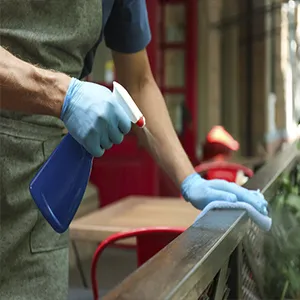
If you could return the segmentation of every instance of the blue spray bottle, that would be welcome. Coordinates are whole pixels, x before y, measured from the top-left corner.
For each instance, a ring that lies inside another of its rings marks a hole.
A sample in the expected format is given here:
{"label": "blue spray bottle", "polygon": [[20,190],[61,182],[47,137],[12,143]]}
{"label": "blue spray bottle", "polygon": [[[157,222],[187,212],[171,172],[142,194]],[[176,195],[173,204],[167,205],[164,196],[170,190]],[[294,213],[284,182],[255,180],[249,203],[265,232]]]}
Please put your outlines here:
{"label": "blue spray bottle", "polygon": [[[69,134],[67,134],[35,176],[32,180],[29,188],[33,199],[44,217],[56,232],[61,233],[67,230],[76,213],[85,192],[89,179],[93,161],[93,157]],[[113,81],[113,99],[119,103],[133,123],[142,128],[145,126],[145,119],[129,94],[119,83]]]}

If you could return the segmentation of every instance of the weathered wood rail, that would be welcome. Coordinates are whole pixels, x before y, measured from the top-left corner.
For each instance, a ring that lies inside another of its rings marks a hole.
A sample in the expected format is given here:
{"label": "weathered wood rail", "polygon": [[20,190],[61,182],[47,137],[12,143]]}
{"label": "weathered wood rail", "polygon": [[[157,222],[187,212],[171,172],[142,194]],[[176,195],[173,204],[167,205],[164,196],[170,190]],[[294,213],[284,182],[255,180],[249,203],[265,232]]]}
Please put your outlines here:
{"label": "weathered wood rail", "polygon": [[[263,234],[248,218],[247,214],[241,210],[220,211],[216,210],[210,212],[197,222],[145,264],[134,272],[113,290],[103,298],[107,300],[172,300],[189,299],[193,300],[206,299],[220,300],[225,299],[265,299],[262,286],[263,282],[262,270],[264,262],[264,257],[262,249]],[[284,172],[289,170],[300,161],[300,154],[295,145],[291,145],[269,161],[244,186],[250,189],[260,189],[268,200],[275,195],[277,178]]]}

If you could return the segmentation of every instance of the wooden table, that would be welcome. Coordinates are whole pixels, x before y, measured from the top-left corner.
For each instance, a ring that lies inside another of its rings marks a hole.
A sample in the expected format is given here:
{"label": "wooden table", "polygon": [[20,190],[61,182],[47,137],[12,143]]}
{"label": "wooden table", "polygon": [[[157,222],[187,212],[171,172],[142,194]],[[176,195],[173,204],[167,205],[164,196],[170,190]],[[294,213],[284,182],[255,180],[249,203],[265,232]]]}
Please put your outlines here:
{"label": "wooden table", "polygon": [[[155,197],[135,196],[131,196],[120,200],[117,202],[79,218],[74,220],[71,224],[70,229],[70,233],[71,239],[98,242],[102,241],[112,234],[133,229],[142,227],[163,226],[188,228],[194,221],[196,217],[200,212],[190,204],[179,198]],[[130,244],[135,244],[135,239],[130,239],[125,243]]]}

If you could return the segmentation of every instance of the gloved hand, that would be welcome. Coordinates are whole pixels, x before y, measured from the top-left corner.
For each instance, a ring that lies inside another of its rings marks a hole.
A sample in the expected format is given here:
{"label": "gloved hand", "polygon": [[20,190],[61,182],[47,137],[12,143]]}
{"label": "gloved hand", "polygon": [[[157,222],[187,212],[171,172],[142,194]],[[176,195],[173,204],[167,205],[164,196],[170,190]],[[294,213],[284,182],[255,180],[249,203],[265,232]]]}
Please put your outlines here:
{"label": "gloved hand", "polygon": [[96,157],[103,156],[105,149],[111,148],[113,144],[120,144],[125,136],[131,129],[131,122],[129,118],[121,107],[113,97],[112,92],[107,88],[103,86],[89,82],[85,82],[72,78],[72,79],[65,97],[61,113],[61,118],[69,132],[77,142],[83,145],[86,150],[92,155]]}
{"label": "gloved hand", "polygon": [[237,202],[238,201],[247,203],[251,205],[258,211],[264,215],[268,215],[267,208],[267,202],[264,198],[260,192],[255,191],[251,191],[240,186],[234,183],[228,182],[224,180],[206,180],[202,178],[199,174],[195,173],[188,176],[183,182],[181,188],[181,192],[186,201],[190,202],[192,205],[198,209],[203,210],[206,205],[213,201]]}

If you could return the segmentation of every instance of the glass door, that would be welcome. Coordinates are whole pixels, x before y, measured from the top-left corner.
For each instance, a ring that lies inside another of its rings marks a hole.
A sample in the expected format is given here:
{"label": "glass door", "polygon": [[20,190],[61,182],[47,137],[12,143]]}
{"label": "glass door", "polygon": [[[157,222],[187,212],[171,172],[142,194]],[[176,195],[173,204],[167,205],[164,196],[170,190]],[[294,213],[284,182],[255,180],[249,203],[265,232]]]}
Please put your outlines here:
{"label": "glass door", "polygon": [[158,52],[159,56],[158,62],[159,66],[156,78],[165,99],[175,129],[183,146],[190,158],[194,161],[196,157],[197,115],[197,56],[197,46],[198,42],[197,29],[198,0],[160,0],[160,19],[158,32],[159,40]]}
{"label": "glass door", "polygon": [[160,61],[160,66],[158,76],[158,82],[161,90],[165,98],[168,109],[175,129],[180,138],[182,138],[184,127],[183,123],[186,91],[185,88],[186,84],[185,71],[186,41],[186,6],[184,1],[178,2],[162,1],[161,4],[160,37],[160,47],[159,51]]}

